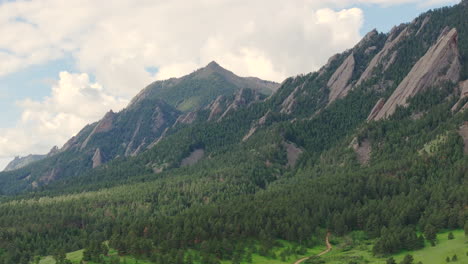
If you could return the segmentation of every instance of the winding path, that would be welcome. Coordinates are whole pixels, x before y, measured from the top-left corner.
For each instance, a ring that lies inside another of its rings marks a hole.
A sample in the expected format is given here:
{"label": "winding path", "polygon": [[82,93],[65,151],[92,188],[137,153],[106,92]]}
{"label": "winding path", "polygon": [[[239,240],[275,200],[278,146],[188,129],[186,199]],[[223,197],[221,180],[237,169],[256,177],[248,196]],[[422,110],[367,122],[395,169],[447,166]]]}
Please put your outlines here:
{"label": "winding path", "polygon": [[[332,250],[332,246],[330,242],[329,243],[329,238],[331,234],[329,231],[326,236],[326,240],[325,240],[327,248],[327,249],[316,255],[317,256],[321,256],[331,251]],[[294,264],[301,264],[303,262],[307,260],[312,257],[309,256],[296,261]]]}

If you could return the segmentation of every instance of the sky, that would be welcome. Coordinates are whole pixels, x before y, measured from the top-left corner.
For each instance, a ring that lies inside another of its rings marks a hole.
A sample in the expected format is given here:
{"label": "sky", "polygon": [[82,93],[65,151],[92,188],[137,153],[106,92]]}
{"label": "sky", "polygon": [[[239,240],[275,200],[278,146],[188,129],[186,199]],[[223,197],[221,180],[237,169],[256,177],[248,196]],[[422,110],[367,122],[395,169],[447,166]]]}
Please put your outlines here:
{"label": "sky", "polygon": [[109,110],[119,111],[144,87],[153,81],[185,75],[214,61],[241,76],[254,76],[279,82],[287,77],[317,70],[333,55],[352,47],[368,32],[375,28],[381,32],[387,32],[395,25],[411,21],[421,13],[433,8],[456,4],[459,0],[212,0],[101,0],[36,0],[22,1],[0,0],[0,171],[16,156],[47,153],[55,144],[60,147],[87,124],[97,121]]}

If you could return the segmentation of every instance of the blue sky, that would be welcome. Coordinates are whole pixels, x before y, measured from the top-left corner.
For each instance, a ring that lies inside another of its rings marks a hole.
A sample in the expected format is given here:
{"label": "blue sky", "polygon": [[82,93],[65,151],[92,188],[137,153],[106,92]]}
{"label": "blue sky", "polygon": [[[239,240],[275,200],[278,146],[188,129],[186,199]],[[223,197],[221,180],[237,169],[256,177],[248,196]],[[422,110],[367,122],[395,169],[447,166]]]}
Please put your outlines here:
{"label": "blue sky", "polygon": [[[175,1],[167,6],[146,6],[127,0],[112,2],[113,16],[103,12],[105,3],[101,6],[94,1],[71,1],[48,0],[42,4],[34,1],[22,3],[0,0],[0,170],[13,156],[44,152],[55,144],[61,145],[85,124],[96,120],[111,108],[118,111],[141,89],[151,81],[185,74],[213,60],[241,75],[252,75],[279,81],[288,76],[317,69],[332,55],[352,46],[361,37],[374,28],[382,32],[387,32],[395,25],[411,21],[424,11],[454,3],[450,0],[432,0],[435,4],[428,6],[425,0],[345,0],[313,1],[299,0],[286,3],[278,0],[238,1],[238,7],[228,1]],[[90,97],[88,90],[94,91],[95,97]],[[372,4],[368,3],[389,3],[394,5]],[[271,19],[271,13],[275,13],[275,19]],[[393,4],[403,1],[407,4]],[[2,14],[9,14],[3,19]]]}

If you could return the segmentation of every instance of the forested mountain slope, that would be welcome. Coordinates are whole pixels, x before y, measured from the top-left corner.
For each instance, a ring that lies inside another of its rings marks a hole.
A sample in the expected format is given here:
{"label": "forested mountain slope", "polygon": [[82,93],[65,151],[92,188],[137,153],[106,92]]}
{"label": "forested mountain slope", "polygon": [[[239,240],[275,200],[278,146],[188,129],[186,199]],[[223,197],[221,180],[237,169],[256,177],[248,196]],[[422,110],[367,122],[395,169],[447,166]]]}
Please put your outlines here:
{"label": "forested mountain slope", "polygon": [[[195,253],[200,263],[218,263],[222,260],[240,261],[253,252],[269,256],[277,238],[312,246],[323,239],[321,230],[327,229],[337,236],[356,230],[363,230],[368,238],[375,239],[374,254],[381,255],[421,248],[426,240],[436,243],[433,235],[439,230],[467,227],[468,132],[467,90],[468,66],[468,4],[466,0],[456,6],[427,12],[410,23],[397,26],[387,34],[372,31],[353,48],[335,56],[320,71],[288,78],[268,99],[261,96],[256,87],[245,87],[230,95],[220,94],[209,98],[195,109],[181,108],[179,101],[162,97],[171,95],[161,84],[155,84],[155,91],[144,90],[122,114],[109,113],[101,122],[86,127],[69,145],[70,149],[55,158],[75,160],[72,150],[90,149],[88,155],[103,159],[108,155],[115,158],[91,170],[64,176],[34,189],[29,188],[38,168],[51,169],[50,158],[20,170],[0,174],[3,196],[0,205],[0,260],[4,263],[27,263],[33,256],[54,254],[85,248],[91,254],[89,259],[99,260],[99,247],[104,240],[123,255],[136,255],[156,263],[190,263],[189,256]],[[137,126],[142,119],[141,127],[154,128],[160,115],[171,122],[158,127],[151,138],[137,133],[108,129],[119,122],[125,126]],[[110,137],[100,137],[96,131],[112,132]],[[147,147],[135,153],[142,141]],[[132,138],[136,144],[121,145]],[[132,114],[137,107],[148,110]],[[125,155],[125,150],[131,145],[131,155]],[[87,162],[89,168],[93,159],[89,159],[75,162]]]}
{"label": "forested mountain slope", "polygon": [[46,155],[27,155],[29,156],[21,157],[17,157],[8,164],[7,165],[4,170],[5,171],[10,171],[14,170],[19,169],[28,165],[33,162],[40,160],[46,157]]}
{"label": "forested mountain slope", "polygon": [[[207,66],[179,79],[174,78],[166,81],[159,81],[150,85],[134,98],[128,107],[118,113],[110,111],[98,122],[88,125],[72,138],[61,148],[24,164],[6,172],[0,174],[0,192],[11,193],[34,189],[59,179],[76,176],[90,169],[98,167],[117,158],[134,156],[150,148],[163,138],[173,129],[181,125],[221,119],[238,108],[263,99],[277,88],[278,84],[254,78],[247,78],[239,77],[221,67],[215,62],[211,62]],[[187,110],[180,104],[191,105]]]}

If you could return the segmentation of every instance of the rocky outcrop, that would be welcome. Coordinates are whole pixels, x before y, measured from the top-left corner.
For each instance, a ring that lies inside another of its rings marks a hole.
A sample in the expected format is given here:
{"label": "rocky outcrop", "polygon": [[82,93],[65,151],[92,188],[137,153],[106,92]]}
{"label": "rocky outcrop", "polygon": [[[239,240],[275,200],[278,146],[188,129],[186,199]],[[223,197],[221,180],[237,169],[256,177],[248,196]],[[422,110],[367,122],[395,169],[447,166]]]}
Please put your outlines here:
{"label": "rocky outcrop", "polygon": [[393,114],[398,106],[407,106],[407,100],[422,91],[428,88],[444,81],[457,82],[460,75],[460,66],[457,35],[457,29],[453,29],[441,35],[438,40],[416,64],[405,78],[400,84],[373,120],[379,120],[387,117]]}
{"label": "rocky outcrop", "polygon": [[197,149],[193,151],[192,151],[188,157],[184,158],[181,162],[180,166],[183,167],[187,166],[191,166],[195,164],[203,158],[205,153],[204,150],[205,149]]}
{"label": "rocky outcrop", "polygon": [[468,109],[468,102],[459,110],[462,111],[466,111],[464,110]]}
{"label": "rocky outcrop", "polygon": [[342,97],[346,96],[351,88],[351,84],[349,84],[350,79],[351,80],[355,65],[355,61],[353,52],[347,58],[335,72],[328,81],[327,85],[330,89],[329,98],[329,104]]}
{"label": "rocky outcrop", "polygon": [[98,148],[97,148],[92,158],[92,167],[93,169],[98,167],[102,165],[103,163],[103,157],[100,149]]}
{"label": "rocky outcrop", "polygon": [[386,71],[387,71],[390,67],[395,61],[397,57],[398,53],[398,51],[394,51],[389,57],[387,61],[384,64],[383,70]]}
{"label": "rocky outcrop", "polygon": [[227,108],[224,112],[219,119],[220,120],[221,120],[230,112],[234,110],[237,110],[239,107],[247,105],[248,103],[247,99],[245,98],[245,94],[246,90],[245,89],[241,89],[240,91],[236,93],[234,100]]}
{"label": "rocky outcrop", "polygon": [[215,117],[222,113],[224,108],[223,109],[223,104],[225,100],[225,97],[223,96],[218,96],[213,103],[212,103],[207,107],[210,111],[209,118],[208,116],[208,121],[212,121]]}
{"label": "rocky outcrop", "polygon": [[166,117],[163,110],[158,106],[154,109],[153,115],[152,132],[157,133],[161,128],[165,126],[167,122]]}
{"label": "rocky outcrop", "polygon": [[[361,85],[363,82],[368,80],[372,75],[377,66],[386,62],[388,56],[398,44],[408,36],[409,36],[409,31],[407,26],[398,34],[397,33],[400,28],[396,26],[390,33],[386,43],[382,49],[376,54],[367,67],[355,85],[357,86]],[[393,62],[386,64],[387,69]]]}
{"label": "rocky outcrop", "polygon": [[59,153],[60,153],[60,148],[59,150],[58,146],[56,146],[52,147],[52,148],[47,155],[47,157],[50,157],[55,155]]}
{"label": "rocky outcrop", "polygon": [[336,54],[334,55],[328,59],[328,60],[325,66],[324,66],[320,69],[318,73],[319,73],[319,77],[323,75],[323,74],[327,72],[327,71],[330,67],[332,63],[340,57],[340,54]]}
{"label": "rocky outcrop", "polygon": [[370,46],[372,47],[368,47],[365,51],[365,53],[364,51],[365,55],[369,55],[375,51],[376,49],[377,51],[377,47],[375,46]]}
{"label": "rocky outcrop", "polygon": [[359,143],[357,138],[355,138],[352,143],[352,147],[356,154],[358,160],[361,165],[365,165],[369,163],[371,155],[371,145],[369,140],[365,139],[360,142]]}
{"label": "rocky outcrop", "polygon": [[[468,80],[466,80],[464,81],[459,83],[460,98],[459,99],[456,104],[451,108],[452,112],[456,112],[467,98],[468,98]],[[463,108],[459,110],[464,110],[464,107],[461,107]]]}
{"label": "rocky outcrop", "polygon": [[105,114],[105,115],[102,120],[98,123],[93,132],[96,133],[102,133],[107,132],[111,130],[113,126],[114,119],[116,115],[112,110]]}
{"label": "rocky outcrop", "polygon": [[[233,101],[232,102],[227,108],[218,120],[219,122],[231,112],[236,110],[243,106],[247,106],[254,102],[260,100],[260,94],[258,94],[258,92],[245,89],[242,89],[237,92]],[[253,94],[248,94],[251,92]]]}
{"label": "rocky outcrop", "polygon": [[282,103],[280,113],[289,114],[291,114],[294,108],[296,101],[295,96],[296,98],[296,95],[303,86],[297,86],[293,91]]}
{"label": "rocky outcrop", "polygon": [[145,148],[146,144],[147,145],[146,141],[146,137],[139,146],[131,153],[130,152],[130,156],[134,157],[135,156],[136,156],[142,152]]}
{"label": "rocky outcrop", "polygon": [[160,137],[155,140],[150,144],[146,147],[146,149],[150,149],[157,145],[162,139],[164,139],[167,134],[168,130],[169,132],[169,127],[167,127],[162,133]]}
{"label": "rocky outcrop", "polygon": [[179,117],[176,121],[175,125],[180,124],[191,124],[196,120],[197,116],[197,112],[193,111],[194,112],[189,112],[180,116]]}
{"label": "rocky outcrop", "polygon": [[367,119],[368,121],[373,120],[376,116],[381,110],[385,103],[385,99],[381,98],[382,99],[379,99],[375,106],[373,108]]}
{"label": "rocky outcrop", "polygon": [[363,38],[356,46],[358,48],[365,46],[366,44],[379,34],[377,30],[375,29],[373,29],[373,30],[367,33]]}
{"label": "rocky outcrop", "polygon": [[246,141],[256,132],[259,127],[265,125],[267,120],[271,113],[270,109],[268,112],[252,125],[251,128],[247,134],[243,137],[242,141],[244,142]]}
{"label": "rocky outcrop", "polygon": [[460,127],[459,132],[460,136],[463,138],[464,142],[464,153],[465,155],[468,154],[468,123],[466,120],[463,125]]}
{"label": "rocky outcrop", "polygon": [[259,128],[256,126],[252,126],[248,133],[243,137],[242,141],[244,142],[248,140],[256,131]]}
{"label": "rocky outcrop", "polygon": [[105,115],[94,128],[93,130],[86,139],[81,146],[81,150],[83,150],[87,145],[93,136],[98,133],[102,133],[110,131],[113,127],[113,125],[114,119],[116,115],[112,110],[105,114]]}
{"label": "rocky outcrop", "polygon": [[295,167],[300,156],[303,152],[302,150],[292,143],[284,142],[283,141],[283,145],[286,151],[287,157],[287,162],[288,160],[287,166],[290,167]]}
{"label": "rocky outcrop", "polygon": [[140,130],[142,122],[142,120],[140,119],[137,124],[135,129],[132,135],[132,137],[130,141],[127,145],[125,152],[125,156],[130,156],[134,150],[134,148],[135,140]]}
{"label": "rocky outcrop", "polygon": [[49,171],[39,178],[39,182],[47,184],[56,179],[57,179],[60,173],[60,169],[56,168],[51,168],[53,169]]}
{"label": "rocky outcrop", "polygon": [[417,36],[421,33],[424,28],[430,20],[430,16],[426,16],[422,22],[420,27],[417,32],[416,35]]}

